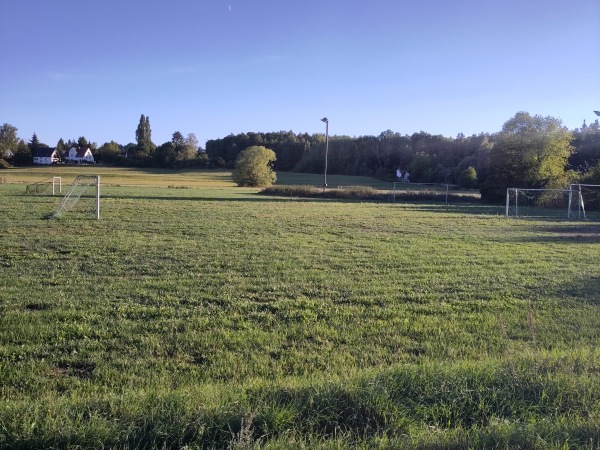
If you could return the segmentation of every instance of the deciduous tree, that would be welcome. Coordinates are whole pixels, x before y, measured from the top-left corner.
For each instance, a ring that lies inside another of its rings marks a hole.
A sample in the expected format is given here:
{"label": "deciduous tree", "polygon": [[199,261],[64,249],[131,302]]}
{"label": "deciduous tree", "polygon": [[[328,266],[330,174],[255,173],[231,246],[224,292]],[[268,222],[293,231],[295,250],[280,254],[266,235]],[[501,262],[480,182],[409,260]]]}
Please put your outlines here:
{"label": "deciduous tree", "polygon": [[97,151],[96,154],[96,159],[101,162],[108,163],[113,163],[117,161],[120,157],[121,152],[118,144],[114,141],[104,143]]}
{"label": "deciduous tree", "polygon": [[0,158],[6,158],[10,153],[14,154],[19,142],[17,135],[17,128],[5,122],[0,128]]}
{"label": "deciduous tree", "polygon": [[241,152],[238,157],[235,164],[235,169],[233,173],[233,180],[240,186],[264,187],[273,184],[276,180],[276,175],[272,166],[276,158],[275,152],[263,146],[252,146]]}
{"label": "deciduous tree", "polygon": [[459,186],[467,189],[471,189],[476,188],[477,184],[477,174],[476,170],[473,166],[469,166],[461,172],[458,178],[458,182]]}
{"label": "deciduous tree", "polygon": [[[13,160],[15,164],[32,164],[32,152],[29,145],[23,140],[20,140],[14,153]],[[37,141],[37,135],[36,138]]]}
{"label": "deciduous tree", "polygon": [[572,152],[571,141],[571,132],[563,126],[560,120],[552,117],[532,116],[526,112],[519,112],[505,123],[488,157],[488,175],[481,192],[483,197],[489,200],[496,200],[504,198],[507,188],[513,187],[530,188],[556,188],[565,187],[568,182],[566,167],[568,159]]}

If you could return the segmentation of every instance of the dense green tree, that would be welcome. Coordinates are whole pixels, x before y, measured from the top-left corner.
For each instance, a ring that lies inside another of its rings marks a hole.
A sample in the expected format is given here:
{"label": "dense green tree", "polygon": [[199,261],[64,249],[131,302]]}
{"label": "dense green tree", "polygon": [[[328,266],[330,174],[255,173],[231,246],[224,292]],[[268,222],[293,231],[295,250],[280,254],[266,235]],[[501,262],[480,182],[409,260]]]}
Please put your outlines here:
{"label": "dense green tree", "polygon": [[[189,133],[186,138],[181,132],[177,131],[172,134],[171,141],[163,144],[154,150],[152,159],[153,165],[158,167],[173,168],[191,167],[196,165],[198,153],[198,143],[197,139],[193,133]],[[202,162],[206,165],[207,156]]]}
{"label": "dense green tree", "polygon": [[460,187],[468,189],[473,189],[477,187],[478,180],[477,179],[477,171],[473,166],[469,166],[461,172],[458,178],[457,182]]}
{"label": "dense green tree", "polygon": [[600,161],[593,166],[588,169],[581,177],[579,181],[580,183],[596,185],[600,185]]}
{"label": "dense green tree", "polygon": [[[580,183],[585,184],[596,185],[600,185],[600,160],[595,165],[591,167],[583,174],[579,180]],[[600,190],[595,188],[593,189],[586,189],[585,195],[586,201],[585,200],[586,205],[585,206],[587,210],[591,210],[600,211]]]}
{"label": "dense green tree", "polygon": [[584,122],[581,128],[574,130],[572,144],[576,150],[571,155],[569,159],[569,167],[578,171],[585,171],[596,164],[600,159],[600,125],[598,119],[589,126]]}
{"label": "dense green tree", "polygon": [[[22,165],[32,164],[33,160],[32,159],[33,153],[29,146],[24,140],[20,140],[14,153],[13,160],[15,164],[24,164]],[[39,144],[39,142],[34,134],[36,142]]]}
{"label": "dense green tree", "polygon": [[89,147],[89,143],[85,137],[84,136],[80,136],[78,139],[77,144],[78,147],[88,148]]}
{"label": "dense green tree", "polygon": [[38,138],[36,133],[34,132],[30,141],[29,142],[28,146],[31,153],[33,154],[36,150],[41,148],[48,147],[47,145],[40,142]]}
{"label": "dense green tree", "polygon": [[194,161],[197,157],[198,151],[198,145],[197,140],[194,134],[190,133],[187,137],[183,138],[182,144],[176,147],[176,166],[181,167],[193,165]]}
{"label": "dense green tree", "polygon": [[414,155],[411,161],[409,168],[410,180],[420,182],[431,182],[433,177],[433,170],[435,166],[435,158],[431,155],[423,151],[420,151]]}
{"label": "dense green tree", "polygon": [[129,156],[135,159],[141,160],[149,158],[152,154],[156,147],[152,141],[151,136],[151,130],[149,118],[142,113],[136,132],[136,139],[137,145],[134,154]]}
{"label": "dense green tree", "polygon": [[95,159],[100,162],[111,164],[118,162],[121,158],[121,153],[120,146],[115,141],[105,142],[102,146],[101,145],[95,153]]}
{"label": "dense green tree", "polygon": [[64,156],[67,149],[65,144],[62,138],[60,138],[56,146],[56,150],[61,157],[63,157]]}
{"label": "dense green tree", "polygon": [[233,181],[240,186],[262,187],[272,185],[276,180],[276,175],[273,169],[272,165],[276,159],[275,153],[271,150],[263,146],[252,146],[241,152],[238,157],[235,164],[235,169],[233,173]]}
{"label": "dense green tree", "polygon": [[487,180],[482,188],[482,196],[489,200],[496,200],[503,199],[507,188],[515,187],[528,188],[556,188],[565,187],[568,182],[566,167],[568,159],[572,152],[570,131],[563,126],[560,120],[552,117],[532,116],[526,112],[520,112],[506,122],[497,137],[493,149],[489,152]]}
{"label": "dense green tree", "polygon": [[19,142],[17,134],[18,129],[15,127],[5,122],[0,128],[0,159],[8,157],[11,153],[14,154]]}
{"label": "dense green tree", "polygon": [[175,163],[177,154],[177,150],[172,140],[163,144],[157,147],[154,152],[152,157],[154,165],[158,167],[168,168],[173,166]]}
{"label": "dense green tree", "polygon": [[171,141],[175,148],[178,149],[184,146],[185,144],[185,139],[183,135],[178,131],[177,131],[173,133]]}

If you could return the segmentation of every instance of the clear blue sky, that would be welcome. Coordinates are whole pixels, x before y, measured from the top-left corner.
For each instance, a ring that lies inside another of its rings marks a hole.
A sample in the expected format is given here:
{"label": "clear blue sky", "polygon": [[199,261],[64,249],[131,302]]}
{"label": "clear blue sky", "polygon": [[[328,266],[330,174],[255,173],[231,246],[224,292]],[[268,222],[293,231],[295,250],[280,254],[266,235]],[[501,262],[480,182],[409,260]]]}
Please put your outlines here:
{"label": "clear blue sky", "polygon": [[83,136],[99,145],[112,139],[123,145],[133,141],[141,113],[150,117],[153,141],[159,145],[170,140],[173,132],[195,133],[201,143],[233,133],[287,130],[312,133],[324,133],[323,115],[330,118],[330,134],[355,136],[376,135],[388,129],[405,134],[421,131],[453,137],[458,133],[496,132],[518,111],[560,118],[571,129],[596,119],[592,111],[600,109],[600,0],[535,0],[189,0],[0,0],[0,41],[3,47],[0,68],[0,122],[16,126],[19,137],[29,140],[35,131],[41,141],[53,147],[61,136],[65,140]]}

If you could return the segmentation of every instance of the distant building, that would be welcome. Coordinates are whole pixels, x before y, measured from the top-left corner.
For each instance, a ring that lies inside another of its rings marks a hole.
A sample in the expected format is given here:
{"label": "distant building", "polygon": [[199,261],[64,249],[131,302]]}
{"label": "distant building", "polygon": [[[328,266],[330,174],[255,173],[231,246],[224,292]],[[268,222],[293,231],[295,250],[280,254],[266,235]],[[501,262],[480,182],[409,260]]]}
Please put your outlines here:
{"label": "distant building", "polygon": [[55,148],[45,147],[41,148],[35,150],[33,154],[33,164],[42,165],[49,165],[57,163],[61,160]]}
{"label": "distant building", "polygon": [[72,147],[65,153],[65,161],[69,163],[95,163],[94,157],[91,151],[88,147]]}

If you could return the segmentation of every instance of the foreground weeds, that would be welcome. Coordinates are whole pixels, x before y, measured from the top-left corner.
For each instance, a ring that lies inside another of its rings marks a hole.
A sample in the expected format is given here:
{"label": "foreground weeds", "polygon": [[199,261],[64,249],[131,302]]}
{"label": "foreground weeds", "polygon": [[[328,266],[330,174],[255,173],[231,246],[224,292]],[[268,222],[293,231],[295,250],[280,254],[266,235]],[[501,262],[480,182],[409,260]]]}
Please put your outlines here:
{"label": "foreground weeds", "polygon": [[483,362],[442,365],[432,363],[388,368],[329,381],[281,380],[272,384],[257,380],[244,387],[227,385],[191,386],[170,390],[160,386],[142,391],[133,389],[124,395],[76,396],[65,397],[45,395],[34,408],[29,401],[0,403],[0,444],[6,448],[50,448],[106,446],[124,448],[180,448],[184,446],[203,448],[284,448],[289,445],[300,448],[345,448],[356,447],[399,448],[447,446],[558,448],[566,444],[581,448],[600,442],[600,355],[581,352],[569,355],[550,353],[521,357],[508,364],[493,360]]}

